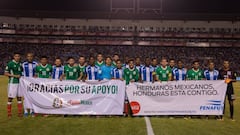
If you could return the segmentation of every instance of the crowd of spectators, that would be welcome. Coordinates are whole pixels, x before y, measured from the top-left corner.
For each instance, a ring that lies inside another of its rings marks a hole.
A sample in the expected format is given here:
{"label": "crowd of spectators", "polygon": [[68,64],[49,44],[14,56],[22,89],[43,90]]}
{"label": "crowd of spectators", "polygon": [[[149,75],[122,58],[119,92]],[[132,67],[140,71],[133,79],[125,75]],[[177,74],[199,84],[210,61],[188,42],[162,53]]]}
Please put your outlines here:
{"label": "crowd of spectators", "polygon": [[4,68],[9,60],[11,59],[13,52],[20,52],[23,56],[22,61],[26,60],[24,55],[28,52],[33,52],[35,55],[36,61],[38,61],[40,56],[45,55],[49,57],[49,61],[52,65],[54,60],[57,57],[61,57],[66,64],[66,59],[71,56],[77,59],[81,55],[87,57],[91,56],[95,56],[99,53],[101,53],[105,56],[113,56],[113,54],[118,54],[123,62],[125,59],[125,57],[135,58],[136,57],[140,57],[143,62],[146,57],[154,58],[155,57],[160,60],[163,56],[169,59],[183,60],[186,68],[191,68],[191,63],[195,60],[199,60],[202,68],[206,68],[208,60],[214,60],[216,67],[221,68],[224,59],[228,59],[231,63],[231,67],[235,70],[239,72],[240,68],[239,62],[240,60],[239,54],[240,48],[236,47],[203,47],[172,47],[150,46],[106,46],[96,45],[98,46],[91,45],[85,46],[87,45],[54,45],[32,44],[0,44],[0,59],[1,57],[0,66],[0,73],[3,74]]}

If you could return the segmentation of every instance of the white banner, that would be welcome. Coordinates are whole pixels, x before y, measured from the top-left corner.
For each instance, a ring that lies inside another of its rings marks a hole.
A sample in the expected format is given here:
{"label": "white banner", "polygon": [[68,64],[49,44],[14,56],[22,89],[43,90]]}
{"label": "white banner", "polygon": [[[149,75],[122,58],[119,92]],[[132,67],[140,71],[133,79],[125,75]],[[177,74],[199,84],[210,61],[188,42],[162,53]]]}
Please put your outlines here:
{"label": "white banner", "polygon": [[132,83],[128,85],[126,89],[132,111],[134,116],[145,115],[221,115],[223,112],[225,95],[226,91],[227,85],[224,80],[212,81],[206,81],[203,80],[199,81],[174,81],[166,82],[158,83],[160,82],[150,83]]}
{"label": "white banner", "polygon": [[64,114],[85,115],[83,114],[90,115],[123,115],[123,104],[125,93],[125,82],[120,80],[102,81],[101,82],[97,81],[80,82],[78,81],[62,81],[49,79],[31,78],[25,78],[20,78],[20,88],[24,93],[24,98],[27,98],[36,113],[53,114]]}

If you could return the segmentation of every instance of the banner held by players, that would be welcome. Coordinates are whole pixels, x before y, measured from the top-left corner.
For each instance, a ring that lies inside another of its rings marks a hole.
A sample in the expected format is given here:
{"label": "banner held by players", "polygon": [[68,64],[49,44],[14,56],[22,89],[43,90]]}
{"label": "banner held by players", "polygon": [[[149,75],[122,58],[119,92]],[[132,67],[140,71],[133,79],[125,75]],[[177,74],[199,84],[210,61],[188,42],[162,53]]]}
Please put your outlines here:
{"label": "banner held by players", "polygon": [[125,91],[125,82],[120,80],[102,81],[101,82],[97,81],[82,82],[76,81],[63,81],[47,79],[22,77],[20,80],[20,88],[24,93],[24,97],[27,98],[36,113],[53,114],[64,114],[85,115],[83,114],[90,115],[123,115],[123,103]]}
{"label": "banner held by players", "polygon": [[200,81],[174,81],[159,83],[160,82],[152,83],[133,83],[129,85],[126,89],[132,111],[134,116],[145,115],[223,115],[224,102],[227,84],[223,80],[213,81],[206,81],[202,80]]}

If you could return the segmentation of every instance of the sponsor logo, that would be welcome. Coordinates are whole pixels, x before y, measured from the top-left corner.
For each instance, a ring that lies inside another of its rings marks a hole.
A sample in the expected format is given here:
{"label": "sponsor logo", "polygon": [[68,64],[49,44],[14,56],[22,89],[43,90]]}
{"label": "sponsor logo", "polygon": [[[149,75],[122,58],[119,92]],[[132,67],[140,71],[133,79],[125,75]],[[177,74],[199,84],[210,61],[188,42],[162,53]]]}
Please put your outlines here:
{"label": "sponsor logo", "polygon": [[206,104],[206,105],[199,106],[201,107],[199,108],[201,112],[202,111],[219,111],[223,110],[224,106],[223,101],[219,100],[208,100]]}

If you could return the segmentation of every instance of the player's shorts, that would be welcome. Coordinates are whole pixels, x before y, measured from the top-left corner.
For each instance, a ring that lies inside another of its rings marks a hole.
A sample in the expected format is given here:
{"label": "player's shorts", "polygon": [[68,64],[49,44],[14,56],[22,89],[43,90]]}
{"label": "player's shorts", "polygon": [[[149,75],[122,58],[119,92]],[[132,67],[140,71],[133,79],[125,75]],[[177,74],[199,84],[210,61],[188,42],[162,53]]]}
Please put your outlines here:
{"label": "player's shorts", "polygon": [[234,94],[227,94],[228,101],[232,101],[236,99],[235,98]]}
{"label": "player's shorts", "polygon": [[233,87],[227,87],[227,93],[226,94],[229,101],[235,100]]}
{"label": "player's shorts", "polygon": [[23,95],[20,89],[19,88],[19,84],[8,84],[8,97],[11,98],[22,97]]}

